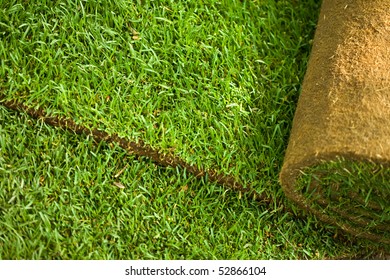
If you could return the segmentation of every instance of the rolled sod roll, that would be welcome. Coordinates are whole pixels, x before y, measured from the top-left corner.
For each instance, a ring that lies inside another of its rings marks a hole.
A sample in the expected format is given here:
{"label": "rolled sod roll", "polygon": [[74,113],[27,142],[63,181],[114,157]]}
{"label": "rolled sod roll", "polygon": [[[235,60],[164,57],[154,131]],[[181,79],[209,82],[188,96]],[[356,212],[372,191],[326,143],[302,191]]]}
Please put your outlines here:
{"label": "rolled sod roll", "polygon": [[281,184],[286,195],[302,208],[313,213],[323,221],[334,225],[354,235],[390,245],[390,0],[323,0],[312,50],[293,122],[293,125],[280,177]]}

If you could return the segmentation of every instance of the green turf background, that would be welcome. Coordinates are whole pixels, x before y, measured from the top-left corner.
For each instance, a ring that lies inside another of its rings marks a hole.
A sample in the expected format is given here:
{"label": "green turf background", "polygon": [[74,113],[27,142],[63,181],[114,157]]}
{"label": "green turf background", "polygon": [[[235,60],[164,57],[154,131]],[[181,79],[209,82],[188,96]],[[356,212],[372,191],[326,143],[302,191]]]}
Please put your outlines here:
{"label": "green turf background", "polygon": [[[30,106],[39,106],[51,114],[69,117],[86,126],[103,129],[134,141],[140,140],[167,153],[172,153],[203,168],[214,168],[278,200],[285,200],[277,181],[301,84],[303,78],[320,5],[319,1],[76,1],[19,1],[0,1],[0,90],[10,99],[15,98]],[[94,145],[90,139],[48,127],[41,122],[8,111],[0,107],[0,258],[69,259],[118,259],[122,258],[145,259],[316,259],[358,255],[367,244],[344,237],[340,238],[336,230],[318,223],[313,217],[298,218],[282,208],[266,207],[207,181],[194,178],[181,169],[160,168],[145,160],[136,160],[114,146]],[[286,206],[296,211],[286,200]]]}

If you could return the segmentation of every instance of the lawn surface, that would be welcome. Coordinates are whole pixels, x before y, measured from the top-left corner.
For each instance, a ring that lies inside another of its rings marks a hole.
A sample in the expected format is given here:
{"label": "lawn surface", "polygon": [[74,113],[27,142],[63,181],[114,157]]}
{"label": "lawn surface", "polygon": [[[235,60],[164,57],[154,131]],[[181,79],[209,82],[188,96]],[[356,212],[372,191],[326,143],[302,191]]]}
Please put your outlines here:
{"label": "lawn surface", "polygon": [[140,159],[128,155],[119,147],[102,143],[96,146],[90,138],[50,127],[25,115],[0,108],[0,259],[299,259],[317,259],[360,255],[369,244],[340,235],[335,228],[318,223],[313,217],[292,214],[298,210],[285,199],[277,181],[300,88],[305,71],[320,5],[319,1],[236,1],[232,0],[212,1],[41,1],[34,3],[20,1],[0,1],[0,91],[8,99],[16,99],[32,107],[41,107],[51,114],[71,118],[80,124],[118,134],[132,141],[141,141],[165,153],[175,155],[202,168],[212,168],[264,193],[276,201],[283,201],[284,207],[265,205],[203,179],[194,178],[183,169],[158,167],[147,159]]}

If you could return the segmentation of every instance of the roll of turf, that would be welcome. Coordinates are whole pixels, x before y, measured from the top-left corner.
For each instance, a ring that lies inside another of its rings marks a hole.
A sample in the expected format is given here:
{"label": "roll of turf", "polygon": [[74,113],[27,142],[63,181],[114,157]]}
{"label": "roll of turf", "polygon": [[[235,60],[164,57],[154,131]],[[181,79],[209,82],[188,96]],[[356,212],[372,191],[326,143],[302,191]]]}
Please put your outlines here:
{"label": "roll of turf", "polygon": [[353,235],[390,245],[390,1],[378,0],[323,0],[314,42],[295,115],[283,166],[280,175],[281,184],[286,195],[304,209],[313,213],[323,221],[337,226]]}

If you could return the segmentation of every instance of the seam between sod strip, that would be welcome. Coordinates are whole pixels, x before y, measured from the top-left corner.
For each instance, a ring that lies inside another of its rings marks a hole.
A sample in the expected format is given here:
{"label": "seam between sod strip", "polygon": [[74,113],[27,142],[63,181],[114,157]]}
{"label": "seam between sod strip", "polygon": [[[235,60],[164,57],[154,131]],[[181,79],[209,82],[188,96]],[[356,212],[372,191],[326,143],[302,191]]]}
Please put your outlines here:
{"label": "seam between sod strip", "polygon": [[115,134],[110,134],[105,131],[96,129],[90,129],[82,125],[75,123],[72,119],[58,116],[50,116],[41,108],[31,108],[16,100],[4,100],[5,96],[0,94],[0,104],[9,109],[21,113],[25,113],[34,119],[41,120],[45,123],[53,127],[57,127],[72,132],[76,134],[90,136],[97,143],[103,142],[116,144],[123,149],[129,154],[138,158],[143,157],[148,158],[157,165],[164,167],[181,167],[193,175],[197,178],[207,177],[209,181],[241,193],[244,193],[250,196],[255,200],[261,203],[269,206],[274,203],[273,200],[249,187],[245,187],[231,176],[219,173],[213,169],[206,170],[190,164],[181,158],[173,155],[167,155],[145,143],[141,141],[136,142],[128,140]]}

